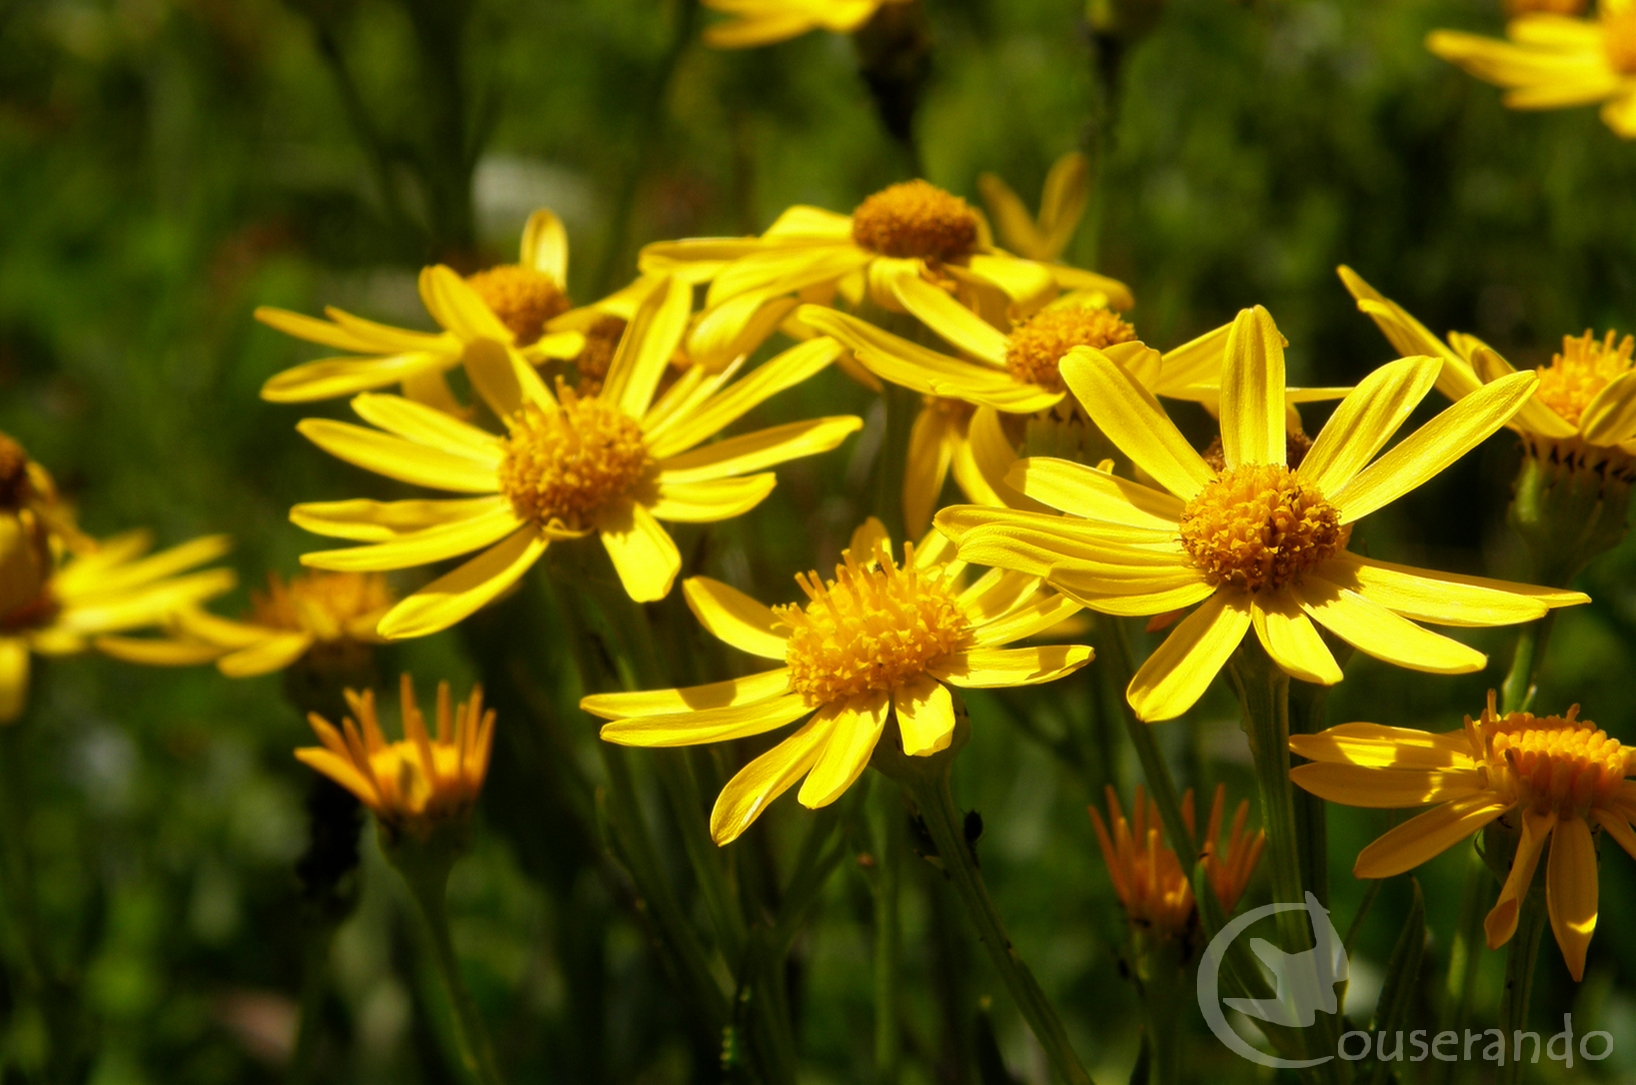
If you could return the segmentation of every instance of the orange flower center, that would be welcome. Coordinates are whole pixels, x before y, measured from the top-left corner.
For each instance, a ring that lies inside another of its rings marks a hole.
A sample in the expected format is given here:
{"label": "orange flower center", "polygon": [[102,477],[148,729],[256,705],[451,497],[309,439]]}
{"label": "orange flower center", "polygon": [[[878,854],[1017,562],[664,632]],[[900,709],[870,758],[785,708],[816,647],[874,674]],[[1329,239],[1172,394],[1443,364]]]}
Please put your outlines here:
{"label": "orange flower center", "polygon": [[1636,7],[1617,11],[1610,10],[1611,5],[1603,4],[1602,8],[1601,21],[1605,54],[1609,64],[1617,72],[1627,75],[1636,74]]}
{"label": "orange flower center", "polygon": [[512,264],[497,266],[468,276],[466,280],[501,321],[516,337],[516,346],[526,346],[541,338],[546,322],[568,310],[570,303],[555,278],[537,269]]}
{"label": "orange flower center", "polygon": [[1061,358],[1077,345],[1100,349],[1114,344],[1135,341],[1135,328],[1110,310],[1080,306],[1064,306],[1042,310],[1015,327],[1010,335],[1005,358],[1008,371],[1018,382],[1035,384],[1054,392],[1065,390],[1058,368]]}
{"label": "orange flower center", "polygon": [[1630,751],[1590,722],[1577,719],[1577,705],[1564,716],[1537,717],[1522,711],[1498,718],[1491,703],[1479,722],[1467,721],[1467,730],[1489,787],[1538,812],[1585,818],[1592,808],[1612,808],[1629,769]]}
{"label": "orange flower center", "polygon": [[1578,425],[1584,412],[1595,398],[1610,382],[1630,370],[1636,339],[1628,335],[1615,345],[1616,333],[1610,330],[1600,342],[1588,331],[1579,337],[1564,337],[1562,351],[1555,355],[1548,366],[1538,368],[1539,381],[1535,394],[1537,399],[1571,424]]}
{"label": "orange flower center", "polygon": [[952,579],[941,565],[928,571],[914,568],[914,545],[905,543],[903,566],[895,565],[884,542],[878,542],[872,560],[860,564],[849,550],[833,581],[822,581],[816,572],[795,577],[810,601],[774,608],[781,622],[792,630],[786,654],[792,685],[813,705],[826,704],[872,691],[891,690],[926,670],[931,663],[961,646],[971,622],[956,600]]}
{"label": "orange flower center", "polygon": [[251,591],[252,619],[258,625],[309,633],[323,640],[334,640],[344,636],[351,621],[385,610],[395,601],[384,577],[373,573],[337,572],[311,572],[291,577],[287,582],[270,572],[267,592]]}
{"label": "orange flower center", "polygon": [[966,201],[924,181],[919,179],[891,186],[867,198],[852,213],[852,233],[854,242],[864,249],[886,257],[949,261],[968,256],[976,247],[978,236],[978,218]]}
{"label": "orange flower center", "polygon": [[638,423],[616,407],[595,398],[583,398],[559,383],[560,409],[547,413],[531,403],[513,418],[499,475],[500,488],[519,517],[543,527],[555,524],[573,531],[589,531],[599,510],[631,491],[647,474],[652,463]]}
{"label": "orange flower center", "polygon": [[1181,522],[1181,542],[1210,584],[1252,591],[1280,588],[1344,549],[1351,529],[1340,524],[1340,513],[1311,486],[1301,483],[1285,465],[1242,465],[1220,475],[1185,506]]}

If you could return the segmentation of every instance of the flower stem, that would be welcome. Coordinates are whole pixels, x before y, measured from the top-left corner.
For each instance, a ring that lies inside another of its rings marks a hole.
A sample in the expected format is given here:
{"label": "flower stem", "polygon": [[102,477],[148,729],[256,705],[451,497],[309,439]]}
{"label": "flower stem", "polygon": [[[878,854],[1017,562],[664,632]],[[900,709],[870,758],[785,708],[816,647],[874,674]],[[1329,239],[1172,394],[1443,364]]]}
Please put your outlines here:
{"label": "flower stem", "polygon": [[[1494,878],[1476,847],[1468,847],[1466,868],[1459,915],[1450,948],[1444,999],[1442,1030],[1463,1034],[1469,1019],[1476,978],[1481,959],[1481,948],[1487,944],[1483,922],[1489,906]],[[1447,1082],[1453,1079],[1455,1063],[1441,1063],[1436,1069],[1434,1081]]]}
{"label": "flower stem", "polygon": [[[1541,878],[1537,875],[1535,881],[1521,903],[1516,930],[1508,946],[1505,984],[1501,998],[1499,1022],[1503,1043],[1508,1043],[1515,1032],[1525,1028],[1538,952],[1547,920],[1547,912]],[[1512,1059],[1496,1072],[1498,1085],[1514,1085],[1521,1080],[1521,1063]]]}
{"label": "flower stem", "polygon": [[1555,611],[1550,611],[1546,616],[1524,626],[1519,631],[1514,651],[1512,665],[1503,682],[1501,693],[1502,712],[1525,711],[1530,707],[1537,692],[1538,677],[1544,661],[1548,639],[1554,620]]}
{"label": "flower stem", "polygon": [[1119,691],[1120,714],[1130,741],[1136,752],[1151,796],[1158,806],[1166,837],[1179,854],[1184,843],[1191,849],[1191,858],[1197,858],[1197,844],[1182,815],[1180,801],[1174,780],[1153,736],[1150,725],[1138,719],[1124,693],[1133,672],[1133,658],[1126,630],[1117,617],[1098,614],[1095,619],[1099,628],[1098,646],[1111,646],[1107,661]]}
{"label": "flower stem", "polygon": [[887,791],[880,791],[877,800],[881,815],[879,846],[876,851],[873,883],[875,939],[874,954],[874,1064],[876,1085],[896,1085],[900,1075],[900,1037],[899,1020],[902,935],[899,907],[903,847],[903,814],[897,796]]}
{"label": "flower stem", "polygon": [[1091,1085],[1091,1080],[1075,1053],[1059,1016],[1025,963],[1019,958],[984,882],[974,854],[964,834],[962,818],[951,794],[950,777],[955,754],[969,738],[970,726],[963,703],[956,699],[956,734],[949,748],[931,756],[913,757],[904,754],[894,725],[879,739],[872,765],[902,785],[915,805],[936,848],[938,865],[962,904],[997,970],[1058,1076],[1070,1085]]}

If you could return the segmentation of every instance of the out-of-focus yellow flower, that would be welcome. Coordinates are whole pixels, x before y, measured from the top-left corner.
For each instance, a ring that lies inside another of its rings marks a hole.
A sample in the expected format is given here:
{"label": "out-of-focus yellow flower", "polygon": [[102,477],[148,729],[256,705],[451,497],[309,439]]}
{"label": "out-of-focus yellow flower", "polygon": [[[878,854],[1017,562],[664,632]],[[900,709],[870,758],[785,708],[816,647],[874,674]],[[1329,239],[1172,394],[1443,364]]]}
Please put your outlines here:
{"label": "out-of-focus yellow flower", "polygon": [[[1131,921],[1144,931],[1165,939],[1184,936],[1191,924],[1195,906],[1190,871],[1184,869],[1174,849],[1164,839],[1158,805],[1147,798],[1138,784],[1130,822],[1126,820],[1113,787],[1105,788],[1110,822],[1105,823],[1094,805],[1087,808],[1117,895]],[[1235,812],[1225,849],[1220,846],[1226,787],[1219,783],[1214,793],[1210,817],[1201,846],[1207,878],[1224,913],[1233,911],[1256,867],[1265,844],[1265,831],[1245,832],[1249,803],[1242,800]],[[1195,830],[1194,795],[1190,788],[1182,798],[1182,817],[1190,833]]]}
{"label": "out-of-focus yellow flower", "polygon": [[337,728],[315,712],[308,719],[323,746],[298,749],[295,757],[355,794],[391,833],[426,839],[438,825],[466,818],[477,802],[489,767],[495,717],[493,709],[483,711],[481,686],[474,687],[468,700],[452,709],[449,682],[438,685],[435,732],[429,732],[415,696],[411,677],[404,673],[400,683],[400,705],[404,739],[388,742],[380,725],[373,690],[345,692],[352,714]]}
{"label": "out-of-focus yellow flower", "polygon": [[680,554],[660,520],[695,523],[727,520],[757,506],[776,485],[773,465],[832,449],[862,425],[856,416],[836,416],[782,425],[708,444],[703,443],[769,397],[816,374],[833,361],[841,348],[826,339],[804,343],[774,358],[736,382],[737,365],[712,375],[694,366],[654,401],[690,312],[691,288],[673,279],[643,302],[620,341],[605,382],[595,395],[582,397],[560,383],[554,396],[535,371],[494,344],[469,347],[465,364],[476,388],[510,430],[503,438],[399,396],[366,393],[351,401],[355,411],[378,430],[330,420],[304,420],[298,430],[342,460],[402,481],[473,496],[448,500],[348,501],[298,505],[291,520],[315,533],[372,544],[302,555],[304,565],[339,571],[379,571],[420,566],[480,550],[476,557],[401,601],[381,620],[377,632],[390,639],[425,635],[447,628],[496,598],[533,565],[553,541],[599,536],[632,600],[651,601],[666,597],[681,566]]}
{"label": "out-of-focus yellow flower", "polygon": [[1534,13],[1540,13],[1564,16],[1578,16],[1583,14],[1588,6],[1588,0],[1504,0],[1504,8],[1507,15],[1513,18]]}
{"label": "out-of-focus yellow flower", "polygon": [[22,445],[7,434],[0,433],[0,516],[18,517],[22,533],[17,538],[30,534],[36,524],[52,543],[76,552],[86,552],[94,548],[94,544],[79,528],[72,510],[62,501],[50,473],[30,457]]}
{"label": "out-of-focus yellow flower", "polygon": [[[226,553],[230,544],[225,536],[204,537],[145,557],[152,541],[146,532],[133,532],[102,541],[92,552],[57,561],[47,548],[28,545],[0,547],[8,556],[0,573],[9,605],[0,616],[0,724],[15,721],[26,707],[32,655],[59,656],[81,653],[98,646],[101,636],[162,624],[170,614],[230,590],[236,581],[230,569],[217,568],[187,572]],[[9,531],[17,520],[0,518],[0,532]]]}
{"label": "out-of-focus yellow flower", "polygon": [[1519,907],[1529,890],[1548,839],[1546,898],[1551,925],[1572,976],[1579,981],[1598,914],[1597,858],[1593,830],[1600,827],[1636,858],[1636,782],[1627,778],[1632,762],[1629,750],[1577,714],[1577,705],[1562,716],[1538,716],[1525,712],[1498,715],[1493,691],[1479,720],[1466,716],[1463,729],[1439,734],[1367,723],[1344,724],[1314,735],[1291,735],[1290,750],[1312,762],[1291,769],[1291,781],[1328,801],[1357,807],[1396,808],[1430,805],[1434,808],[1391,829],[1359,853],[1353,871],[1359,878],[1380,879],[1407,871],[1465,840],[1498,818],[1520,836],[1509,876],[1485,924],[1489,948],[1498,948],[1515,934]]}
{"label": "out-of-focus yellow flower", "polygon": [[[1632,470],[1628,457],[1636,455],[1636,373],[1631,366],[1636,340],[1626,335],[1621,341],[1612,330],[1599,340],[1588,330],[1581,337],[1564,337],[1562,351],[1554,355],[1550,364],[1536,369],[1539,380],[1533,396],[1508,423],[1536,455],[1559,449],[1558,459],[1605,461],[1612,457],[1627,474]],[[1398,351],[1439,357],[1444,363],[1436,387],[1455,400],[1516,371],[1508,361],[1474,336],[1454,331],[1443,341],[1396,303],[1384,297],[1348,267],[1342,266],[1338,272],[1362,311],[1368,314]]]}
{"label": "out-of-focus yellow flower", "polygon": [[569,309],[566,288],[568,246],[565,229],[554,213],[540,209],[531,216],[522,235],[519,263],[494,267],[463,278],[444,264],[424,268],[418,280],[422,302],[443,331],[432,333],[396,328],[360,318],[333,307],[326,308],[327,321],[271,307],[257,308],[255,318],[289,335],[350,353],[297,366],[269,378],[262,388],[262,399],[280,403],[313,402],[401,384],[405,396],[453,414],[461,411],[445,380],[445,373],[459,365],[473,342],[495,342],[536,365],[548,359],[572,359],[583,347],[583,336],[575,330],[548,331],[546,324]]}
{"label": "out-of-focus yellow flower", "polygon": [[703,0],[706,7],[733,17],[729,20],[710,25],[703,32],[704,41],[710,46],[727,49],[756,47],[791,39],[818,29],[844,34],[853,33],[870,20],[883,5],[906,2],[914,0]]}
{"label": "out-of-focus yellow flower", "polygon": [[1080,152],[1070,152],[1057,159],[1048,173],[1043,187],[1038,218],[1031,216],[1020,198],[999,175],[985,172],[979,175],[978,186],[1000,239],[1007,248],[1026,258],[1043,262],[1057,261],[1073,238],[1087,205],[1089,178],[1089,162]]}
{"label": "out-of-focus yellow flower", "polygon": [[903,278],[924,279],[952,293],[968,307],[996,321],[1035,310],[1056,296],[1060,289],[1094,291],[1103,294],[1116,309],[1130,307],[1129,290],[1119,281],[1085,271],[1021,258],[993,247],[983,218],[963,200],[921,179],[894,185],[867,198],[848,216],[808,206],[791,207],[759,238],[697,239],[650,244],[642,251],[641,266],[645,271],[673,270],[696,281],[711,281],[704,314],[689,339],[689,352],[699,358],[715,356],[739,339],[769,304],[786,304],[792,298],[828,304],[838,291],[854,306],[867,295],[884,308],[902,311],[893,284]]}
{"label": "out-of-focus yellow flower", "polygon": [[258,676],[281,670],[316,652],[331,657],[351,656],[359,647],[381,641],[374,628],[396,601],[383,576],[376,573],[310,572],[285,579],[269,572],[267,592],[251,592],[252,612],[248,620],[238,621],[222,618],[196,607],[181,609],[167,621],[167,638],[109,637],[98,643],[105,653],[133,662],[166,665],[214,661],[224,675],[237,678]]}
{"label": "out-of-focus yellow flower", "polygon": [[1462,32],[1437,30],[1427,37],[1429,51],[1485,81],[1508,88],[1504,104],[1513,109],[1541,110],[1602,103],[1601,118],[1621,138],[1636,138],[1636,9],[1631,0],[1601,0],[1597,18],[1583,19],[1539,11],[1540,5],[1507,23],[1507,42]]}
{"label": "out-of-focus yellow flower", "polygon": [[872,519],[856,531],[833,580],[797,575],[808,604],[770,608],[721,582],[695,576],[683,584],[687,602],[711,634],[750,655],[782,662],[778,670],[693,688],[588,696],[580,704],[589,713],[612,721],[601,729],[604,740],[632,746],[686,746],[758,735],[810,717],[798,730],[736,774],[719,795],[710,821],[714,840],[723,845],[737,838],[779,795],[805,776],[798,800],[811,809],[835,801],[861,775],[890,717],[895,714],[904,754],[926,757],[951,745],[956,713],[948,686],[989,688],[1039,684],[1068,674],[1090,662],[1092,649],[1076,645],[1008,649],[1001,646],[1044,632],[1078,609],[1077,604],[1040,588],[1035,577],[992,570],[963,589],[957,582],[966,564],[952,559],[945,539],[931,534],[917,547],[906,543],[902,565],[894,562],[883,526]]}
{"label": "out-of-focus yellow flower", "polygon": [[1442,363],[1430,357],[1405,358],[1380,368],[1346,396],[1296,468],[1287,465],[1283,339],[1264,308],[1243,311],[1231,326],[1221,384],[1221,430],[1224,470],[1211,469],[1131,372],[1102,352],[1078,347],[1060,365],[1065,381],[1102,432],[1163,488],[1157,489],[1066,460],[1038,457],[1018,461],[1006,481],[1030,498],[1069,514],[1062,516],[969,506],[945,509],[935,518],[965,559],[1032,573],[1094,610],[1126,616],[1151,616],[1198,604],[1138,670],[1126,693],[1139,717],[1151,721],[1174,718],[1194,704],[1252,627],[1269,656],[1291,676],[1331,685],[1343,676],[1314,621],[1366,654],[1418,671],[1469,673],[1486,665],[1484,654],[1414,623],[1476,626],[1514,624],[1543,616],[1547,608],[1588,601],[1582,594],[1410,569],[1353,554],[1346,549],[1353,524],[1437,474],[1505,423],[1530,396],[1538,378],[1515,373],[1473,393],[1403,440],[1373,464],[1369,463],[1430,389]]}

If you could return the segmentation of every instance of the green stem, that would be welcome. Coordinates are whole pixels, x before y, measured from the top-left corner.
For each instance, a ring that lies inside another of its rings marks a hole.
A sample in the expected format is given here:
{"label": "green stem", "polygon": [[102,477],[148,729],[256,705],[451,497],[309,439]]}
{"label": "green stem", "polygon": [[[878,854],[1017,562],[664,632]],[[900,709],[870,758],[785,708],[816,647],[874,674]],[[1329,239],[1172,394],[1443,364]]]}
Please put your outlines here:
{"label": "green stem", "polygon": [[[1481,948],[1486,945],[1484,922],[1493,890],[1494,877],[1476,846],[1468,847],[1460,910],[1450,948],[1448,970],[1445,982],[1442,1029],[1463,1035],[1470,1016],[1477,975],[1481,960]],[[1442,1063],[1435,1069],[1434,1080],[1442,1084],[1453,1080],[1455,1063]]]}
{"label": "green stem", "polygon": [[[1136,716],[1126,696],[1120,692],[1120,712],[1128,737],[1138,756],[1150,794],[1159,809],[1166,837],[1179,852],[1184,841],[1196,858],[1198,846],[1182,815],[1180,801],[1173,778],[1152,734],[1151,727]],[[1101,632],[1097,643],[1114,648],[1108,661],[1121,691],[1126,688],[1133,672],[1132,654],[1126,630],[1117,617],[1097,614],[1096,619]]]}
{"label": "green stem", "polygon": [[949,781],[955,754],[969,738],[970,724],[963,704],[956,700],[956,736],[948,749],[927,757],[904,756],[893,724],[878,742],[872,764],[902,785],[916,806],[936,848],[940,868],[957,895],[995,967],[1042,1048],[1056,1075],[1070,1085],[1091,1085],[1090,1078],[1075,1053],[1059,1016],[1029,969],[1016,952],[980,872],[974,854],[964,835],[962,817],[953,799]]}
{"label": "green stem", "polygon": [[322,1031],[324,1002],[327,989],[328,960],[334,932],[334,927],[312,923],[307,925],[304,936],[298,1031],[288,1074],[289,1085],[307,1085],[314,1080],[317,1053]]}
{"label": "green stem", "polygon": [[1554,622],[1555,610],[1545,616],[1520,628],[1514,651],[1512,664],[1502,684],[1501,713],[1529,710],[1537,691],[1538,677],[1544,661],[1548,640]]}
{"label": "green stem", "polygon": [[1179,1028],[1178,1011],[1187,1004],[1191,992],[1181,946],[1173,939],[1159,939],[1137,946],[1135,953],[1140,980],[1146,1035],[1148,1085],[1176,1085],[1181,1079],[1183,1045]]}
{"label": "green stem", "polygon": [[877,801],[881,814],[879,842],[875,857],[874,892],[874,1060],[876,1085],[896,1085],[900,1074],[900,984],[902,961],[902,935],[899,905],[903,849],[903,814],[896,795],[881,790]]}
{"label": "green stem", "polygon": [[[1547,920],[1547,913],[1541,879],[1536,875],[1535,882],[1520,905],[1517,927],[1508,946],[1505,985],[1502,993],[1499,1016],[1502,1043],[1509,1044],[1516,1031],[1525,1030],[1538,952]],[[1521,1080],[1521,1064],[1509,1059],[1497,1073],[1497,1085],[1513,1085]]]}

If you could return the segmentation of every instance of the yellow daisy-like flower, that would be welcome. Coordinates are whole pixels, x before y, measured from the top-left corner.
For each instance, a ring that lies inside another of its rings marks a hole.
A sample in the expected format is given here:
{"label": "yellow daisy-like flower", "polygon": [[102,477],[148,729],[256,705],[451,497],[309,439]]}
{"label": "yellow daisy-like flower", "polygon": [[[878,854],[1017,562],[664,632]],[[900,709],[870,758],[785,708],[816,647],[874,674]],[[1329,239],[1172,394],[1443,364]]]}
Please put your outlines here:
{"label": "yellow daisy-like flower", "polygon": [[1489,948],[1498,948],[1515,934],[1519,907],[1529,890],[1547,840],[1546,898],[1550,922],[1571,974],[1580,981],[1599,909],[1595,830],[1602,829],[1636,858],[1636,782],[1627,778],[1633,763],[1630,750],[1588,721],[1577,718],[1577,705],[1563,716],[1537,716],[1524,712],[1498,715],[1492,690],[1480,719],[1465,718],[1463,729],[1439,734],[1367,723],[1347,723],[1314,735],[1291,735],[1290,750],[1312,762],[1292,768],[1291,780],[1329,802],[1371,808],[1435,807],[1388,831],[1358,854],[1353,873],[1360,878],[1380,879],[1407,871],[1465,840],[1498,818],[1519,836],[1514,860],[1498,901],[1485,922]]}
{"label": "yellow daisy-like flower", "polygon": [[1508,42],[1456,31],[1436,30],[1427,37],[1427,49],[1480,79],[1509,89],[1503,100],[1508,107],[1521,110],[1543,110],[1602,103],[1601,118],[1621,138],[1636,138],[1636,5],[1630,0],[1600,0],[1597,18],[1583,19],[1537,10],[1520,15],[1507,23]]}
{"label": "yellow daisy-like flower", "polygon": [[352,792],[389,831],[424,839],[440,824],[467,817],[478,800],[489,766],[495,718],[494,710],[483,711],[481,686],[473,687],[469,700],[452,709],[449,682],[438,686],[435,732],[429,732],[408,674],[401,676],[400,701],[404,739],[389,743],[380,725],[373,691],[345,693],[353,717],[345,718],[339,729],[315,712],[308,719],[323,746],[297,749],[296,758]]}
{"label": "yellow daisy-like flower", "polygon": [[[0,573],[9,605],[0,616],[0,724],[15,721],[26,707],[32,655],[65,656],[100,648],[100,637],[162,624],[170,614],[230,590],[236,581],[231,569],[217,568],[187,572],[224,554],[231,546],[226,536],[205,536],[150,556],[151,539],[146,532],[133,532],[102,541],[93,551],[56,562],[46,547],[6,547],[7,558]],[[16,521],[0,519],[0,533]]]}
{"label": "yellow daisy-like flower", "polygon": [[[1145,797],[1141,785],[1137,786],[1131,821],[1127,821],[1113,787],[1105,788],[1110,823],[1105,823],[1094,805],[1087,807],[1117,896],[1131,922],[1163,939],[1186,935],[1195,913],[1190,871],[1184,869],[1174,849],[1164,839],[1158,805]],[[1225,785],[1217,784],[1202,846],[1205,871],[1213,892],[1224,913],[1233,911],[1256,867],[1265,844],[1265,831],[1248,834],[1245,829],[1250,804],[1242,800],[1236,810],[1224,851],[1219,845],[1225,805]],[[1194,797],[1191,788],[1182,797],[1182,817],[1190,833],[1195,830]]]}
{"label": "yellow daisy-like flower", "polygon": [[684,582],[685,597],[697,618],[714,636],[749,654],[783,663],[778,669],[711,685],[659,691],[592,695],[580,702],[585,711],[611,721],[600,732],[606,741],[635,746],[685,746],[755,736],[810,717],[796,732],[742,769],[723,789],[712,812],[711,831],[719,845],[733,841],[782,793],[805,776],[798,799],[813,809],[832,803],[861,775],[891,715],[895,715],[905,755],[928,756],[950,746],[956,714],[948,686],[986,688],[1039,684],[1064,676],[1089,663],[1093,651],[1085,646],[1001,647],[1048,630],[1079,609],[1076,603],[1041,589],[1035,577],[993,570],[963,588],[957,581],[964,568],[938,535],[905,547],[902,565],[893,560],[883,527],[873,519],[855,532],[834,580],[824,581],[815,573],[796,577],[809,602],[770,608],[721,582],[697,576]]}
{"label": "yellow daisy-like flower", "polygon": [[1221,387],[1222,471],[1209,467],[1136,378],[1104,353],[1080,347],[1061,363],[1063,377],[1102,432],[1164,489],[1157,489],[1070,461],[1038,457],[1017,462],[1006,481],[1029,497],[1070,515],[1062,516],[968,506],[945,509],[936,519],[965,559],[1034,573],[1092,609],[1125,616],[1153,616],[1198,604],[1136,672],[1126,694],[1139,717],[1150,722],[1176,717],[1193,705],[1251,628],[1272,659],[1293,677],[1324,685],[1343,677],[1314,622],[1368,655],[1432,674],[1481,670],[1487,658],[1468,646],[1421,627],[1416,620],[1463,627],[1510,624],[1539,618],[1550,607],[1588,601],[1582,594],[1406,568],[1351,553],[1346,548],[1353,524],[1434,476],[1505,423],[1529,397],[1538,378],[1516,373],[1474,392],[1369,463],[1430,389],[1442,363],[1431,357],[1405,358],[1378,369],[1346,396],[1297,466],[1286,461],[1283,339],[1264,308],[1243,311],[1230,328]]}
{"label": "yellow daisy-like flower", "polygon": [[[1508,424],[1534,453],[1555,451],[1559,459],[1600,463],[1611,460],[1627,476],[1631,471],[1630,456],[1636,456],[1636,373],[1631,366],[1636,340],[1627,335],[1621,341],[1612,330],[1599,340],[1589,331],[1578,337],[1564,336],[1563,348],[1548,365],[1536,369],[1539,379],[1535,392]],[[1451,331],[1446,341],[1438,338],[1398,304],[1386,298],[1344,265],[1338,272],[1362,311],[1369,315],[1397,350],[1439,357],[1444,364],[1436,386],[1448,397],[1456,400],[1517,371],[1506,359],[1472,335]]]}
{"label": "yellow daisy-like flower", "polygon": [[380,571],[420,566],[480,550],[481,554],[401,601],[381,620],[377,632],[390,639],[427,635],[449,627],[500,595],[534,564],[552,541],[599,535],[631,599],[644,603],[666,597],[681,565],[680,554],[660,521],[710,523],[743,514],[765,499],[777,481],[769,466],[830,450],[862,425],[856,416],[837,416],[787,424],[708,444],[703,443],[769,397],[814,375],[834,360],[840,348],[826,339],[800,344],[733,382],[737,366],[712,375],[695,366],[654,399],[689,313],[686,287],[656,291],[632,319],[597,395],[583,398],[561,384],[554,396],[527,363],[518,363],[496,344],[470,348],[466,367],[477,389],[510,430],[501,437],[399,396],[366,393],[351,401],[356,413],[379,429],[326,420],[304,420],[298,430],[342,460],[402,481],[473,496],[448,500],[383,502],[360,500],[299,505],[291,520],[313,532],[372,544],[303,555],[305,565],[338,571]]}
{"label": "yellow daisy-like flower", "polygon": [[396,601],[383,576],[375,573],[311,572],[284,579],[269,572],[267,592],[251,592],[252,614],[244,621],[225,619],[193,606],[176,612],[167,622],[168,638],[104,638],[98,645],[105,652],[127,661],[162,665],[214,662],[223,675],[238,678],[258,676],[279,671],[314,653],[338,664],[355,657],[366,646],[382,641],[375,627]]}
{"label": "yellow daisy-like flower", "polygon": [[497,266],[464,278],[443,264],[424,268],[419,279],[420,296],[429,314],[443,330],[439,334],[402,329],[359,318],[334,307],[326,308],[327,321],[272,307],[257,308],[255,318],[291,336],[348,352],[347,356],[327,358],[300,365],[271,377],[262,387],[262,399],[279,403],[311,402],[399,385],[408,397],[452,413],[460,411],[443,375],[460,364],[474,342],[496,342],[536,365],[548,359],[573,359],[585,342],[577,329],[548,330],[546,324],[569,309],[566,291],[568,247],[565,229],[555,214],[542,209],[531,216],[522,235],[519,264]]}
{"label": "yellow daisy-like flower", "polygon": [[1073,238],[1087,205],[1089,182],[1089,161],[1081,152],[1070,152],[1057,159],[1048,173],[1043,187],[1038,217],[1031,216],[1022,201],[1003,179],[992,173],[979,174],[978,186],[1000,238],[1009,249],[1026,258],[1043,262],[1057,261]]}
{"label": "yellow daisy-like flower", "polygon": [[819,29],[841,34],[851,34],[868,22],[882,6],[913,0],[704,0],[704,6],[734,18],[710,25],[703,32],[703,40],[712,47],[727,49],[757,47],[791,39]]}
{"label": "yellow daisy-like flower", "polygon": [[892,284],[903,277],[924,279],[954,293],[966,306],[997,320],[1039,308],[1063,289],[1101,292],[1116,309],[1130,307],[1129,290],[1119,281],[1081,270],[1023,259],[992,247],[984,219],[962,199],[919,179],[894,185],[867,198],[848,216],[808,206],[791,207],[758,239],[698,239],[650,244],[642,252],[643,271],[664,271],[695,263],[703,266],[692,274],[711,281],[705,313],[688,341],[690,354],[709,357],[740,337],[765,306],[796,295],[807,301],[828,303],[838,291],[854,306],[866,295],[885,308],[902,309]]}
{"label": "yellow daisy-like flower", "polygon": [[49,472],[30,457],[22,445],[5,433],[0,433],[0,514],[19,518],[20,523],[38,525],[52,541],[78,553],[94,549],[94,544],[79,528],[73,512],[62,500]]}

